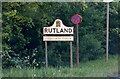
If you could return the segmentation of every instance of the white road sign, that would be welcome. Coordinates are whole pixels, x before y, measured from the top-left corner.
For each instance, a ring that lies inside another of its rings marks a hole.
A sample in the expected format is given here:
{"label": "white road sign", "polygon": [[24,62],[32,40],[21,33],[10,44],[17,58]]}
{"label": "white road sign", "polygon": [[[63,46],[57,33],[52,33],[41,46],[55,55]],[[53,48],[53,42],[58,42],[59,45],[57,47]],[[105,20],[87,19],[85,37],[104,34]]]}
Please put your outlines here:
{"label": "white road sign", "polygon": [[112,2],[114,0],[103,0],[103,2]]}
{"label": "white road sign", "polygon": [[60,19],[56,19],[53,25],[49,27],[44,27],[43,30],[43,34],[47,35],[50,34],[48,35],[53,34],[58,34],[56,35],[61,34],[63,35],[64,33],[64,35],[69,34],[69,35],[73,34],[73,27],[66,27],[62,22]]}
{"label": "white road sign", "polygon": [[73,41],[74,40],[73,36],[43,36],[43,41]]}

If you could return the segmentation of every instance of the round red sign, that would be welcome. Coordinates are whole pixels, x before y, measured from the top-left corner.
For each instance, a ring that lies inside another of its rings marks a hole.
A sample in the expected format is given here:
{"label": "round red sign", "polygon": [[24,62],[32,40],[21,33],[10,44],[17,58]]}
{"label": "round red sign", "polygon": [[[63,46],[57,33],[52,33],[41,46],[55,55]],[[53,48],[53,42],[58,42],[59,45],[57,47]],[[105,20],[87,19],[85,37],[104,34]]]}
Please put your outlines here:
{"label": "round red sign", "polygon": [[80,15],[76,14],[75,14],[71,17],[71,21],[73,24],[77,24],[81,22],[82,21],[82,17]]}

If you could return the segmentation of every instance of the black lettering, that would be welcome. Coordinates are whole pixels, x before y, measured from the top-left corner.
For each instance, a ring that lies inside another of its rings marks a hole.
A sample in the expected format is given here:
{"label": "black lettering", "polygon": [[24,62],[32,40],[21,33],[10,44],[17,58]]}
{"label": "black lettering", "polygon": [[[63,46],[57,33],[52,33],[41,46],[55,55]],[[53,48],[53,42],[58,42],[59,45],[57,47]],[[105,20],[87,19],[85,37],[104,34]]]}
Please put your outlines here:
{"label": "black lettering", "polygon": [[70,29],[69,27],[69,33],[73,32],[72,31],[71,27]]}
{"label": "black lettering", "polygon": [[49,33],[48,32],[47,28],[43,29],[45,30],[45,33]]}
{"label": "black lettering", "polygon": [[61,34],[61,32],[64,33],[63,29],[61,29],[60,32]]}
{"label": "black lettering", "polygon": [[55,29],[57,28],[53,28],[53,32],[55,33]]}
{"label": "black lettering", "polygon": [[53,30],[49,28],[49,33],[53,32],[51,31]]}
{"label": "black lettering", "polygon": [[59,29],[56,29],[56,33],[61,33],[57,30]]}
{"label": "black lettering", "polygon": [[68,29],[64,28],[64,33],[68,33]]}

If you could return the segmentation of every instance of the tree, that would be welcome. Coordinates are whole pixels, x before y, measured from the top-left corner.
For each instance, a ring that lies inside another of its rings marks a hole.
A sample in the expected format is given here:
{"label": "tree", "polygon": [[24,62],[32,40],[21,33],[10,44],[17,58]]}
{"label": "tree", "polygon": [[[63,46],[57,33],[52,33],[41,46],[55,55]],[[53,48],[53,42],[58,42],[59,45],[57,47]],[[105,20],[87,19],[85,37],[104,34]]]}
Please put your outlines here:
{"label": "tree", "polygon": [[[2,14],[3,16],[3,34],[2,32],[3,40],[3,54],[2,52],[3,60],[3,67],[25,67],[23,66],[32,67],[40,67],[45,66],[45,54],[44,52],[45,48],[43,40],[43,27],[50,26],[52,25],[55,19],[61,19],[65,25],[70,27],[74,25],[74,30],[76,26],[71,23],[70,19],[73,14],[80,14],[83,18],[82,22],[79,25],[79,34],[80,40],[79,38],[80,44],[80,60],[91,60],[96,59],[101,56],[105,54],[105,48],[106,42],[105,44],[106,38],[105,40],[106,34],[106,8],[105,3],[96,3],[98,2],[90,3],[81,2],[75,3],[76,2],[70,3],[66,3],[68,2],[62,3],[55,3],[49,2],[51,3],[37,2],[32,3],[26,2],[22,3],[18,2],[5,2],[7,3],[3,3],[3,10]],[[69,43],[67,42],[48,42],[48,48],[49,46],[48,53],[49,65],[52,66],[65,66],[69,65]],[[111,3],[110,6],[110,10],[111,8],[110,17],[115,21],[111,21],[110,28],[110,53],[115,53],[113,52],[117,49],[116,48],[120,46],[120,44],[117,42],[120,38],[118,25],[119,23],[117,19],[118,13],[117,7],[117,3]],[[75,47],[76,43],[74,41],[73,44],[73,53],[74,58],[73,59],[75,63]],[[74,33],[74,38],[76,38],[76,36]]]}

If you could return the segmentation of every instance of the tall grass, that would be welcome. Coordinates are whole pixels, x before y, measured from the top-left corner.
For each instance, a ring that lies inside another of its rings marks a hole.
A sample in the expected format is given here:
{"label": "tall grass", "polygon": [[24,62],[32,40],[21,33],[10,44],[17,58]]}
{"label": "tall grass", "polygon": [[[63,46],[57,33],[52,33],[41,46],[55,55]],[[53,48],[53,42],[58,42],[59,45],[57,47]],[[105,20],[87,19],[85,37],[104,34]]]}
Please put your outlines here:
{"label": "tall grass", "polygon": [[38,69],[40,68],[27,68],[19,69],[15,68],[7,69],[3,69],[3,77],[105,77],[110,76],[114,73],[117,73],[118,71],[118,61],[117,57],[119,56],[112,56],[109,58],[109,62],[107,63],[105,62],[105,58],[102,58],[94,61],[80,62],[80,63],[79,67],[75,67],[75,66],[72,68],[67,67],[55,68],[51,67],[45,68],[45,67]]}
{"label": "tall grass", "polygon": [[2,78],[2,70],[0,68],[0,79]]}

